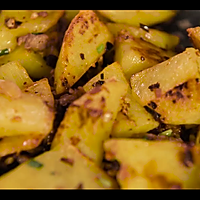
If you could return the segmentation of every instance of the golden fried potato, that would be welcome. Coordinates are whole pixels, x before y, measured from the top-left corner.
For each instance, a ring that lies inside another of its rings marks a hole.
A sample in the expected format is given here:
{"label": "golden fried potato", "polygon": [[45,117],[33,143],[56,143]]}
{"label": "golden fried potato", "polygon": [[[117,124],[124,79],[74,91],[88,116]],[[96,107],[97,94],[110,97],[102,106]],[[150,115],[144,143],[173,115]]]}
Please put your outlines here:
{"label": "golden fried potato", "polygon": [[107,189],[116,188],[118,187],[115,181],[110,177],[101,169],[95,165],[92,161],[88,159],[79,152],[77,148],[72,145],[67,145],[60,148],[56,148],[46,152],[38,156],[23,163],[11,171],[7,173],[0,177],[0,188],[21,189]]}
{"label": "golden fried potato", "polygon": [[12,61],[0,66],[0,79],[2,79],[12,81],[21,89],[22,89],[32,84],[33,82],[31,78],[29,76],[25,68],[17,61]]}
{"label": "golden fried potato", "polygon": [[99,13],[110,20],[117,23],[122,23],[135,26],[139,26],[140,24],[144,24],[149,26],[152,25],[160,23],[168,20],[175,16],[177,11],[173,10],[98,10]]}
{"label": "golden fried potato", "polygon": [[126,94],[128,85],[114,79],[109,79],[111,80],[100,86],[96,87],[86,93],[78,99],[73,102],[68,108],[65,114],[64,118],[59,127],[55,137],[53,141],[52,146],[53,147],[60,144],[65,145],[65,143],[69,142],[75,146],[85,155],[94,161],[97,165],[101,164],[103,157],[103,149],[102,142],[109,137],[112,129],[113,123],[115,119],[120,108],[120,99]]}
{"label": "golden fried potato", "polygon": [[35,51],[25,49],[23,45],[18,47],[15,50],[8,54],[1,57],[0,58],[0,65],[6,64],[7,63],[11,61],[18,61],[26,70],[30,76],[30,77],[35,78],[41,78],[50,76],[50,71],[53,69],[49,66],[48,66],[42,56],[38,53],[34,52]]}
{"label": "golden fried potato", "polygon": [[40,134],[47,135],[51,130],[53,125],[54,115],[54,111],[47,106],[45,102],[39,97],[34,94],[23,92],[20,89],[16,84],[10,81],[0,80],[0,103],[1,101],[0,108],[1,112],[0,113],[0,137],[8,136],[21,135]]}
{"label": "golden fried potato", "polygon": [[54,109],[54,99],[53,95],[51,91],[51,87],[50,86],[47,78],[42,78],[44,79],[40,79],[40,80],[33,83],[27,87],[23,90],[24,92],[33,94],[41,98],[46,105],[50,107],[48,108]]}
{"label": "golden fried potato", "polygon": [[118,113],[113,126],[112,131],[111,133],[112,137],[128,137],[141,136],[145,133],[152,129],[156,128],[159,124],[159,123],[155,121],[151,115],[138,103],[131,93],[131,89],[126,79],[122,70],[122,67],[116,62],[113,63],[109,65],[103,70],[84,85],[83,87],[85,91],[89,91],[90,90],[97,85],[103,84],[105,82],[109,80],[109,78],[113,77],[114,76],[117,80],[123,82],[121,83],[126,84],[128,85],[128,89],[126,95],[122,100],[121,104],[122,108]]}
{"label": "golden fried potato", "polygon": [[123,30],[125,30],[129,32],[132,36],[136,38],[140,38],[160,48],[170,50],[174,50],[174,48],[178,45],[179,41],[179,37],[175,35],[170,34],[166,32],[147,27],[146,25],[140,25],[140,27],[132,26],[125,24],[118,23],[114,23],[108,22],[106,25],[110,31],[115,37]]}
{"label": "golden fried potato", "polygon": [[150,68],[144,70],[136,74],[131,77],[131,82],[132,90],[139,98],[143,106],[148,106],[160,114],[160,118],[164,123],[173,124],[199,124],[200,122],[199,111],[200,113],[199,90],[199,80],[200,76],[199,74],[200,54],[198,50],[193,48],[187,48],[185,51],[173,57],[168,60],[158,64]]}
{"label": "golden fried potato", "polygon": [[122,66],[124,74],[128,81],[129,81],[131,76],[136,73],[152,66],[165,60],[174,55],[176,54],[170,50],[166,51],[153,45],[138,38],[133,37],[130,33],[123,30],[122,30],[116,39],[115,46],[115,51],[114,60],[118,62]]}
{"label": "golden fried potato", "polygon": [[189,28],[187,29],[188,35],[190,38],[190,39],[192,42],[195,48],[196,48],[200,49],[200,27],[198,26],[199,27]]}
{"label": "golden fried potato", "polygon": [[179,142],[165,141],[147,141],[140,139],[110,139],[104,142],[105,156],[106,159],[111,161],[116,160],[120,163],[120,168],[117,174],[117,180],[120,185],[120,188],[125,189],[173,189],[196,188],[200,188],[200,181],[199,177],[200,161],[199,155],[200,151],[199,147],[188,147],[183,143]]}
{"label": "golden fried potato", "polygon": [[113,43],[113,37],[104,23],[100,21],[96,14],[90,10],[85,11],[80,11],[72,21],[69,26],[65,34],[59,56],[56,66],[55,71],[55,83],[56,93],[59,94],[64,92],[70,87],[74,85],[91,66],[95,64],[98,60],[106,51],[106,46],[107,42]]}
{"label": "golden fried potato", "polygon": [[0,157],[2,157],[9,154],[17,153],[17,154],[21,152],[21,151],[25,151],[28,150],[33,149],[39,145],[44,138],[44,135],[42,134],[30,134],[28,135],[22,135],[6,136],[1,138],[0,141]]}

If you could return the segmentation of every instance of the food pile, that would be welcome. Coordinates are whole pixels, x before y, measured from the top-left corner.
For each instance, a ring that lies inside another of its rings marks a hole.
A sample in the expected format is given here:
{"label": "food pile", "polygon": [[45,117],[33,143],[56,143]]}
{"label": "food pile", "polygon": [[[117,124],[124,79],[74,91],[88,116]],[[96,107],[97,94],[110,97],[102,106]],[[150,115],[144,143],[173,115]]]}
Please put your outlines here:
{"label": "food pile", "polygon": [[172,19],[179,11],[169,10],[95,10],[57,10],[24,10],[18,11],[2,10],[0,14],[0,144],[0,188],[37,189],[137,189],[173,189],[200,188],[200,58],[200,27],[192,27],[187,29],[188,35],[193,45],[178,53],[176,49],[179,44],[179,37],[152,27],[157,24],[165,23]]}

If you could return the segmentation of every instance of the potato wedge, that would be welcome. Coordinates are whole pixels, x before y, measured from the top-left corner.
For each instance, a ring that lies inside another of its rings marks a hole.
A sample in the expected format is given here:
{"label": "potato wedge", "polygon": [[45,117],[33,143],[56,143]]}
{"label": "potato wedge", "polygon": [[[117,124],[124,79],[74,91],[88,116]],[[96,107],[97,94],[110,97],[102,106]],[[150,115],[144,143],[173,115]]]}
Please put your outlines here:
{"label": "potato wedge", "polygon": [[14,51],[8,54],[1,57],[0,58],[0,65],[6,64],[7,63],[11,61],[18,61],[26,70],[30,76],[30,77],[35,78],[41,78],[49,76],[52,69],[51,67],[47,65],[45,61],[40,54],[35,52],[31,50],[27,50],[22,46],[17,47]]}
{"label": "potato wedge", "polygon": [[188,35],[190,38],[190,39],[192,42],[195,48],[196,48],[200,49],[200,27],[198,26],[199,27],[189,28],[187,29]]}
{"label": "potato wedge", "polygon": [[0,103],[1,101],[0,108],[1,112],[0,113],[0,137],[9,136],[19,135],[40,134],[47,135],[51,131],[53,123],[54,118],[54,114],[53,110],[48,107],[43,101],[42,99],[34,94],[26,93],[21,91],[19,87],[14,83],[10,81],[0,80]]}
{"label": "potato wedge", "polygon": [[105,156],[106,160],[117,160],[120,165],[120,169],[117,175],[117,180],[120,185],[121,189],[170,189],[174,188],[178,189],[185,188],[200,188],[199,170],[200,168],[200,160],[199,156],[200,150],[197,146],[189,147],[184,144],[184,143],[168,141],[147,141],[139,139],[111,139],[104,142]]}
{"label": "potato wedge", "polygon": [[112,134],[111,132],[112,137],[118,137],[122,138],[131,137],[142,137],[146,133],[151,130],[159,126],[159,122],[155,121],[151,114],[146,111],[143,106],[141,106],[133,96],[131,90],[130,86],[126,95],[123,99],[122,108],[120,112],[119,111],[112,129]]}
{"label": "potato wedge", "polygon": [[32,79],[29,76],[25,68],[17,61],[12,61],[0,66],[0,79],[8,80],[12,81],[21,89],[22,89],[28,86],[33,83]]}
{"label": "potato wedge", "polygon": [[51,87],[50,86],[47,78],[42,78],[44,79],[40,79],[40,80],[33,83],[27,87],[23,90],[24,92],[33,94],[41,98],[46,105],[50,107],[49,108],[53,109],[54,107],[54,99],[53,95],[51,91]]}
{"label": "potato wedge", "polygon": [[127,85],[114,79],[110,80],[101,86],[93,88],[92,90],[86,93],[78,99],[73,102],[69,107],[66,112],[64,118],[59,127],[55,137],[53,141],[52,146],[53,147],[59,144],[64,144],[69,141],[74,145],[85,155],[94,161],[98,165],[100,165],[103,157],[103,150],[102,143],[105,139],[109,138],[111,132],[112,126],[117,114],[120,109],[120,99],[126,94],[127,90]]}
{"label": "potato wedge", "polygon": [[70,24],[65,34],[62,45],[58,60],[56,65],[55,72],[55,83],[56,93],[59,94],[65,92],[67,88],[73,86],[90,67],[95,64],[96,61],[105,53],[106,49],[106,43],[108,42],[113,43],[113,37],[104,23],[100,21],[96,14],[90,10],[85,11],[80,11],[75,17]]}
{"label": "potato wedge", "polygon": [[38,146],[44,138],[44,135],[42,134],[32,134],[28,135],[22,135],[10,136],[2,137],[0,140],[0,157],[2,157],[9,154],[17,153],[17,154],[21,152],[22,151],[24,151],[32,149]]}
{"label": "potato wedge", "polygon": [[180,124],[200,124],[199,110],[200,112],[199,95],[199,80],[200,76],[199,71],[199,67],[200,55],[198,50],[193,48],[187,48],[184,52],[177,55],[162,63],[156,65],[151,68],[142,71],[132,76],[131,81],[132,90],[139,98],[143,106],[148,106],[155,111],[161,115],[160,118],[164,123],[177,125]]}
{"label": "potato wedge", "polygon": [[175,53],[171,51],[166,51],[159,48],[153,45],[138,38],[134,38],[130,33],[123,30],[123,31],[119,33],[118,37],[116,38],[115,49],[115,53],[114,60],[118,62],[122,66],[125,76],[129,82],[131,75],[150,67],[158,63],[168,59],[170,57],[174,55]]}
{"label": "potato wedge", "polygon": [[[114,76],[117,80],[128,85],[128,88],[126,96],[122,99],[122,108],[118,113],[113,126],[111,135],[114,137],[128,137],[141,136],[145,133],[152,129],[158,127],[159,123],[155,121],[151,115],[137,102],[131,93],[131,89],[123,73],[121,66],[116,61],[108,66],[83,86],[84,90],[87,91],[91,90],[94,87],[99,84],[101,84],[105,82],[110,78]],[[102,78],[103,75],[103,80]]]}
{"label": "potato wedge", "polygon": [[158,94],[160,90],[156,92],[156,86],[158,86],[157,89],[161,88],[161,94],[163,94],[175,87],[185,82],[190,79],[199,78],[199,67],[200,63],[199,50],[192,48],[186,48],[185,51],[174,56],[169,59],[150,68],[144,70],[136,74],[131,77],[131,85],[133,92],[137,94],[142,103],[143,106],[147,104],[150,101],[156,98],[156,93],[158,97],[160,94]]}
{"label": "potato wedge", "polygon": [[[106,25],[111,33],[116,37],[120,31],[125,30],[129,32],[132,36],[136,38],[140,38],[147,42],[148,42],[160,48],[161,48],[169,50],[174,50],[174,48],[178,45],[179,41],[179,37],[175,35],[170,34],[166,32],[158,30],[152,28],[148,28],[147,26],[141,25],[139,26],[141,27],[132,26],[126,25],[128,24],[115,23],[107,22]],[[145,29],[146,26],[147,28]]]}
{"label": "potato wedge", "polygon": [[122,23],[135,26],[139,26],[140,24],[141,23],[149,26],[152,25],[166,21],[170,19],[175,16],[177,11],[173,10],[98,10],[98,11],[100,14],[114,22],[118,23]]}
{"label": "potato wedge", "polygon": [[98,167],[91,161],[80,153],[73,145],[68,145],[66,146],[62,146],[62,148],[56,148],[42,154],[34,158],[23,163],[11,171],[5,174],[0,177],[0,188],[9,189],[7,188],[18,189],[106,189],[117,188],[116,182],[111,178],[102,170]]}

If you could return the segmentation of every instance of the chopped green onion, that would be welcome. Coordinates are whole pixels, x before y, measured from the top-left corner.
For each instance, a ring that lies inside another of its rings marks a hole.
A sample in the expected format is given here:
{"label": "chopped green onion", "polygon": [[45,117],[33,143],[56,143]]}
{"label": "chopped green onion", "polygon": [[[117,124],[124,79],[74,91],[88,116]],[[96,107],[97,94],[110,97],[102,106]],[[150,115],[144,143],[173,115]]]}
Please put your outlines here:
{"label": "chopped green onion", "polygon": [[9,54],[9,49],[5,48],[7,49],[0,50],[0,56],[4,55]]}
{"label": "chopped green onion", "polygon": [[39,168],[43,167],[43,164],[33,159],[31,159],[28,163],[28,165],[34,168],[38,168],[39,170]]}
{"label": "chopped green onion", "polygon": [[34,32],[32,34],[37,35],[44,34],[40,32],[37,32],[39,33]]}
{"label": "chopped green onion", "polygon": [[99,54],[102,53],[102,52],[105,48],[104,44],[100,44],[97,48],[98,49],[96,49]]}
{"label": "chopped green onion", "polygon": [[172,129],[169,129],[159,134],[160,135],[171,136],[173,132]]}

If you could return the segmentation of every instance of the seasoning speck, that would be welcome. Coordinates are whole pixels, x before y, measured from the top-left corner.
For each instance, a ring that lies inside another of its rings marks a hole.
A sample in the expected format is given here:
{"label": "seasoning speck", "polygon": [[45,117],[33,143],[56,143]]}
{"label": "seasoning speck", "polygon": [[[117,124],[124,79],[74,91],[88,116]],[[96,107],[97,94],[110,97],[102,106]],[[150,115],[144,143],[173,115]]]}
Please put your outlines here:
{"label": "seasoning speck", "polygon": [[157,81],[157,83],[151,85],[147,88],[150,89],[152,91],[155,89],[160,87],[160,85]]}
{"label": "seasoning speck", "polygon": [[69,166],[73,166],[74,162],[74,160],[69,158],[62,157],[60,160],[65,163],[71,165]]}
{"label": "seasoning speck", "polygon": [[83,53],[80,53],[80,57],[83,61],[85,58]]}

